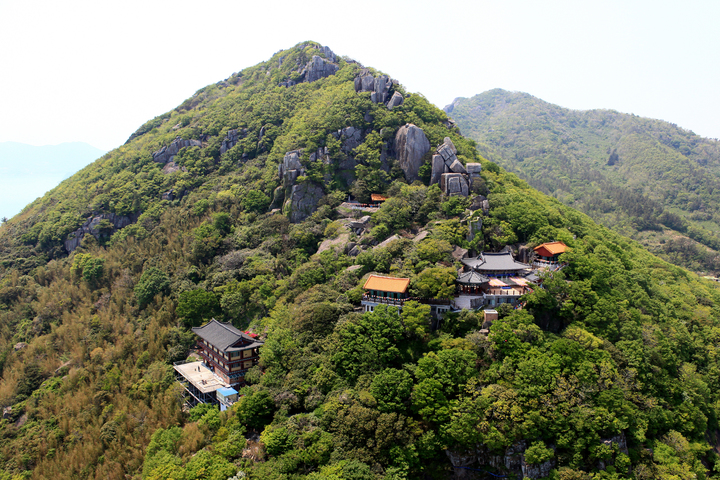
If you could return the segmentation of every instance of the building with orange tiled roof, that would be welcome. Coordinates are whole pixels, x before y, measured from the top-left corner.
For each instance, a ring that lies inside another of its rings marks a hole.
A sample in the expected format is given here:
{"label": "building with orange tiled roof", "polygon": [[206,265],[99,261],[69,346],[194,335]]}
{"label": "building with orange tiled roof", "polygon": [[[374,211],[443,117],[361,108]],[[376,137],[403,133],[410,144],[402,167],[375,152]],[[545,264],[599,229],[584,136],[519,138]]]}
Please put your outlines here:
{"label": "building with orange tiled roof", "polygon": [[560,255],[568,251],[568,247],[561,241],[553,241],[544,243],[534,248],[534,251],[536,255],[536,262],[543,263],[554,264],[558,263]]}
{"label": "building with orange tiled roof", "polygon": [[362,300],[363,312],[372,312],[376,306],[380,304],[393,305],[401,308],[408,296],[408,290],[410,279],[376,275],[372,273],[363,286],[366,292]]}

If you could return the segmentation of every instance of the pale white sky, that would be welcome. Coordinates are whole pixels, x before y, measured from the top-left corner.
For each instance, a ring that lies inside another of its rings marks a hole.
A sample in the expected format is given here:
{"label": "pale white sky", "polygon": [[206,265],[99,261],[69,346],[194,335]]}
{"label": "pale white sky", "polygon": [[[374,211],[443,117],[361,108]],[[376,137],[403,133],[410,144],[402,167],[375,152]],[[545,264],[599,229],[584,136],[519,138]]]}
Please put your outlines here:
{"label": "pale white sky", "polygon": [[104,150],[119,146],[144,122],[175,107],[197,90],[266,59],[275,52],[305,40],[315,40],[366,65],[382,70],[442,108],[458,96],[469,97],[495,87],[523,91],[550,102],[575,109],[605,108],[666,120],[708,137],[720,137],[720,65],[718,51],[720,44],[720,1],[599,1],[424,1],[402,2],[367,0],[361,2],[242,0],[168,1],[0,0],[0,91],[3,95],[0,119],[0,140],[42,145],[81,140]]}

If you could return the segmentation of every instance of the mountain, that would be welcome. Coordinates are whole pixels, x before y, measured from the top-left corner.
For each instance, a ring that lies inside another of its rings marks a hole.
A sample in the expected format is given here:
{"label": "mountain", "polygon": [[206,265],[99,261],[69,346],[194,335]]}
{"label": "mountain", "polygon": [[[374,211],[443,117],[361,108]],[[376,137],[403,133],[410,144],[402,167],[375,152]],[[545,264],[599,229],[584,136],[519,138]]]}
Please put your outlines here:
{"label": "mountain", "polygon": [[536,188],[588,214],[595,220],[639,241],[655,253],[669,261],[688,268],[717,275],[720,271],[720,202],[717,195],[720,187],[720,142],[702,137],[669,123],[608,110],[575,111],[553,105],[527,94],[495,89],[468,99],[460,97],[445,109],[465,134],[481,144],[481,151],[497,160],[500,165],[516,173]]}
{"label": "mountain", "polygon": [[80,142],[73,142],[44,146],[35,146],[14,142],[1,142],[0,147],[0,218],[11,217],[20,212],[24,206],[53,188],[59,183],[104,154],[105,152],[88,144]]}
{"label": "mountain", "polygon": [[[81,170],[0,227],[0,437],[0,478],[143,478],[382,479],[467,477],[475,471],[535,478],[713,478],[718,455],[720,293],[718,285],[651,255],[637,243],[594,223],[589,217],[530,187],[526,182],[479,155],[443,112],[389,77],[307,41],[198,91],[175,109],[144,123],[124,144]],[[431,303],[447,307],[464,252],[514,250],[520,257],[552,239],[568,245],[560,269],[544,274],[516,310],[502,304],[494,321],[473,310],[451,312],[431,323]],[[237,371],[247,382],[240,400],[226,411],[202,405],[186,410],[173,365],[188,359],[197,338],[191,329],[214,319],[231,324],[220,328],[261,341],[259,364]],[[401,312],[381,304],[363,313],[363,285],[371,273],[401,278],[410,296]]]}

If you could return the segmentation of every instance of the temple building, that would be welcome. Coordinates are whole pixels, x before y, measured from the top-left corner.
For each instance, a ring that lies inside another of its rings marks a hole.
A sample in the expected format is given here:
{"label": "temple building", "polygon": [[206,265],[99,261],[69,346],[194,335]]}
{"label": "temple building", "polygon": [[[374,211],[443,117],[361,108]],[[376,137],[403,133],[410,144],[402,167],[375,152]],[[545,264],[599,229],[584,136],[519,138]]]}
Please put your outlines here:
{"label": "temple building", "polygon": [[191,330],[199,337],[198,341],[199,353],[207,367],[225,383],[234,388],[243,387],[245,374],[249,368],[259,363],[259,349],[264,343],[249,334],[241,331],[229,324],[213,320],[200,327],[195,327]]}
{"label": "temple building", "polygon": [[533,263],[537,266],[550,266],[557,265],[559,261],[559,256],[569,250],[568,248],[562,241],[554,241],[541,244],[534,248],[534,250],[536,257]]}
{"label": "temple building", "polygon": [[530,272],[530,265],[515,261],[511,252],[502,252],[500,253],[483,253],[476,257],[472,258],[462,259],[462,263],[470,270],[489,277],[523,276]]}
{"label": "temple building", "polygon": [[363,287],[366,290],[361,303],[363,308],[363,312],[372,312],[377,305],[382,304],[396,306],[401,308],[408,296],[408,289],[410,281],[408,278],[400,278],[374,275],[369,276]]}
{"label": "temple building", "polygon": [[524,278],[530,271],[530,266],[515,260],[510,252],[484,253],[475,258],[461,259],[466,269],[457,277],[457,296],[454,302],[458,308],[470,308],[474,309],[486,306],[492,307],[506,303],[516,305],[519,301],[520,297],[529,291],[528,281]]}

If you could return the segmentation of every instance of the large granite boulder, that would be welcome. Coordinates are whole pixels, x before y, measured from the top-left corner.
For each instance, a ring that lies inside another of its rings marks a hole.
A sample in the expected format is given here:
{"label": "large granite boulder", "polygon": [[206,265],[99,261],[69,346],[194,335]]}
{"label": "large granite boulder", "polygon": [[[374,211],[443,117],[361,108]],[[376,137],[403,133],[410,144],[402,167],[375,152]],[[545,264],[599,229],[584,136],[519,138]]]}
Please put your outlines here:
{"label": "large granite boulder", "polygon": [[468,163],[465,167],[469,176],[471,182],[476,178],[480,178],[480,176],[482,169],[482,165],[479,163]]}
{"label": "large granite boulder", "polygon": [[449,170],[445,164],[444,158],[437,154],[432,156],[432,167],[430,183],[432,185],[440,182],[441,176]]}
{"label": "large granite boulder", "polygon": [[170,145],[164,146],[159,150],[152,154],[153,161],[163,164],[173,161],[175,156],[177,155],[182,148],[187,147],[196,146],[200,147],[203,144],[198,140],[191,139],[185,140],[179,137],[177,137]]}
{"label": "large granite boulder", "polygon": [[371,94],[371,100],[375,103],[384,103],[387,99],[391,84],[390,78],[386,75],[381,75],[375,79],[373,92]]}
{"label": "large granite boulder", "polygon": [[460,161],[456,158],[449,167],[450,171],[456,173],[468,174],[465,168]]}
{"label": "large granite boulder", "polygon": [[317,204],[324,194],[322,188],[318,185],[312,182],[305,182],[295,185],[293,185],[288,199],[286,200],[284,208],[288,215],[289,219],[292,223],[298,223],[309,217],[317,208]]}
{"label": "large granite boulder", "polygon": [[403,171],[408,182],[411,182],[418,179],[418,172],[421,165],[423,156],[430,150],[430,143],[422,129],[413,124],[406,124],[399,129],[395,137],[394,147],[399,166]]}
{"label": "large granite boulder", "polygon": [[450,196],[461,195],[467,197],[469,193],[469,187],[466,176],[460,173],[445,173],[441,175],[440,188],[446,196]]}
{"label": "large granite boulder", "polygon": [[394,107],[402,105],[404,102],[404,98],[402,94],[396,91],[396,93],[395,91],[387,104],[388,109],[392,110]]}

